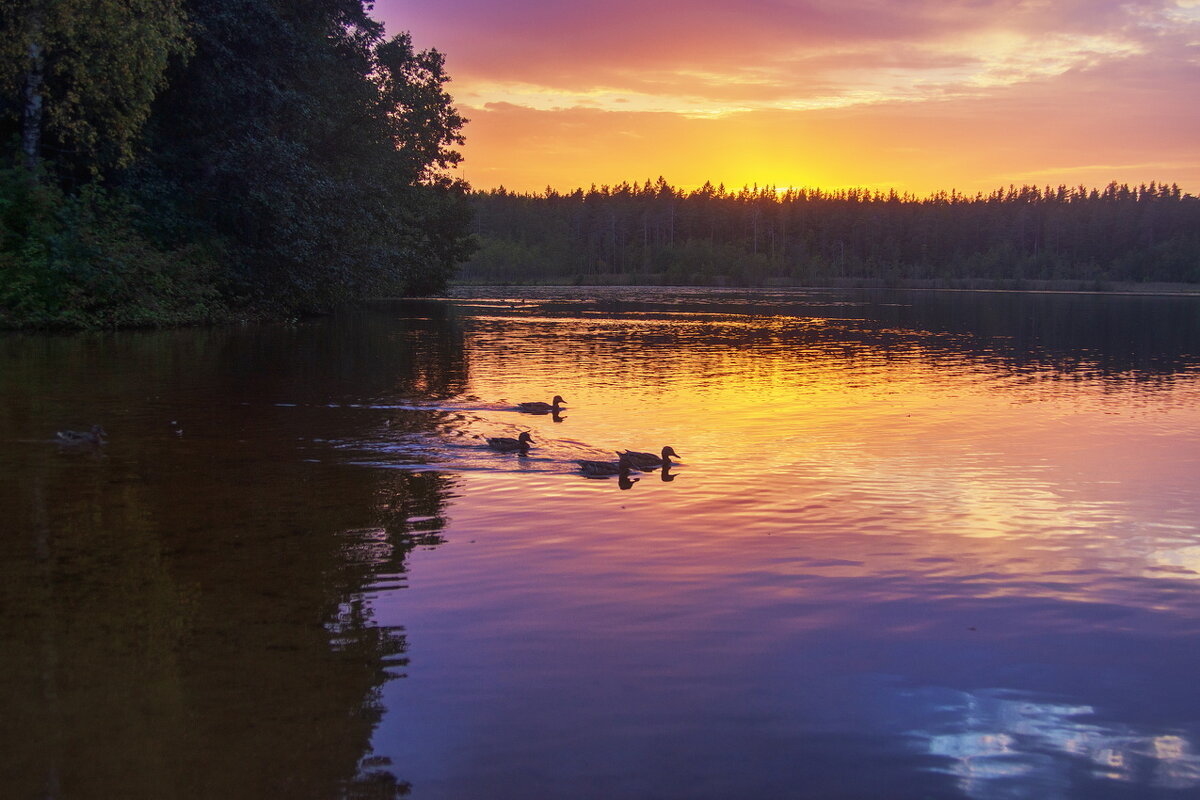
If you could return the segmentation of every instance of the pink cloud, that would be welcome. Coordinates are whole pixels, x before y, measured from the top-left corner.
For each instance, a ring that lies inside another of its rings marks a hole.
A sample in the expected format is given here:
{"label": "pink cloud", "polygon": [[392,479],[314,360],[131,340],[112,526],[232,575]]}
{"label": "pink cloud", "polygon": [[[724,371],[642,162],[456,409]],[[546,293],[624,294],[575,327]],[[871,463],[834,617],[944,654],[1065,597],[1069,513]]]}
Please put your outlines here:
{"label": "pink cloud", "polygon": [[1036,35],[1048,32],[1095,34],[1127,27],[1132,7],[1148,11],[1170,4],[1168,0],[1134,3],[1111,0],[1064,0],[1048,3],[1019,0],[920,0],[905,2],[878,0],[846,0],[839,2],[764,0],[671,0],[649,3],[639,0],[578,1],[524,0],[502,3],[479,0],[443,0],[437,4],[382,0],[375,11],[394,30],[411,29],[420,44],[436,46],[448,53],[463,79],[517,80],[578,88],[579,82],[598,82],[639,70],[696,69],[720,70],[771,63],[803,54],[805,50],[900,48],[955,36],[998,30]]}
{"label": "pink cloud", "polygon": [[[975,187],[1008,175],[1077,175],[1085,167],[1124,169],[1137,164],[1177,164],[1176,172],[1146,177],[1194,180],[1200,190],[1200,151],[1192,132],[1200,128],[1194,98],[1200,95],[1200,23],[1163,14],[1175,0],[840,0],[666,0],[662,2],[513,0],[509,2],[382,0],[375,11],[392,32],[411,29],[417,44],[446,52],[453,91],[474,121],[467,131],[467,176],[481,185],[561,186],[668,173],[683,184],[695,177],[737,181],[729,150],[741,146],[779,154],[782,174],[745,176],[751,180],[804,182],[805,164],[786,153],[799,142],[816,152],[847,149],[825,159],[849,183]],[[751,109],[722,121],[680,117],[694,101],[700,114],[729,109]],[[828,96],[848,98],[849,109],[788,110]],[[686,141],[688,147],[656,148],[654,143]],[[625,161],[598,163],[597,151]]]}

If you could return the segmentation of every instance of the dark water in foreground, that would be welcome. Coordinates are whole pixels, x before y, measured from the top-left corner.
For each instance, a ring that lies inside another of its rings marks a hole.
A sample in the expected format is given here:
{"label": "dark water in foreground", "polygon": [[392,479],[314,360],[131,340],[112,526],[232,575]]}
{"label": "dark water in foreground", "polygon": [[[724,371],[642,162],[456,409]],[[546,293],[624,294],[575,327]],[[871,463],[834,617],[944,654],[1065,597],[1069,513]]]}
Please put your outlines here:
{"label": "dark water in foreground", "polygon": [[[409,792],[415,798],[1200,798],[1200,299],[924,293],[650,291],[533,292],[394,304],[305,325],[94,336],[0,338],[0,796],[16,798],[378,798]],[[573,460],[671,445],[686,463],[627,483],[579,476]],[[60,448],[54,431],[95,424],[111,434],[104,448]],[[488,451],[478,438],[527,431],[537,443],[527,458]],[[513,401],[568,399],[562,418],[515,414]]]}

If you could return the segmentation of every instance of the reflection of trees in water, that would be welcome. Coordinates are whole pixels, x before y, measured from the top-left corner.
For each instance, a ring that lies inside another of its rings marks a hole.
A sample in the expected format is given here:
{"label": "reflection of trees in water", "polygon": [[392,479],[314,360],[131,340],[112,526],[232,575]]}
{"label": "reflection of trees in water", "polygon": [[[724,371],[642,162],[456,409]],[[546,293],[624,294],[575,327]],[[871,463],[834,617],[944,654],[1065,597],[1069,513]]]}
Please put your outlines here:
{"label": "reflection of trees in water", "polygon": [[443,303],[412,300],[392,303],[378,303],[369,311],[349,311],[331,318],[293,326],[262,326],[232,333],[221,358],[226,361],[220,377],[228,393],[237,395],[269,378],[269,387],[288,402],[326,402],[347,398],[370,400],[417,393],[428,399],[458,395],[466,389],[467,369],[461,331],[454,310]]}
{"label": "reflection of trees in water", "polygon": [[922,359],[963,358],[1021,373],[1038,371],[1054,378],[1162,383],[1180,372],[1200,369],[1200,299],[1189,297],[952,292],[914,292],[870,290],[809,293],[799,299],[773,292],[700,294],[693,290],[622,290],[586,289],[594,295],[582,301],[552,293],[527,307],[539,316],[577,321],[569,328],[547,328],[544,335],[561,343],[583,333],[572,345],[589,351],[588,357],[621,359],[624,369],[637,369],[641,360],[651,372],[664,372],[670,361],[690,360],[689,368],[704,369],[703,362],[719,359],[710,346],[749,350],[762,349],[808,356],[834,355],[851,359],[908,357],[918,350]]}
{"label": "reflection of trees in water", "polygon": [[[1152,380],[1200,365],[1200,298],[1121,296],[925,292],[903,294],[900,305],[881,306],[879,293],[863,293],[869,313],[884,324],[905,329],[964,335],[954,341],[956,346],[984,360],[997,358],[1020,368],[1048,366],[1068,377],[1081,370],[1094,372],[1101,378],[1124,376]],[[886,296],[895,302],[896,294]]]}
{"label": "reflection of trees in water", "polygon": [[[365,470],[320,457],[319,442],[373,422],[360,416],[276,408],[273,403],[347,394],[387,393],[418,386],[454,394],[465,382],[463,357],[443,360],[456,347],[453,326],[422,320],[390,323],[386,319],[239,331],[199,331],[36,340],[0,351],[0,413],[0,440],[15,444],[0,463],[0,512],[12,534],[0,538],[0,703],[0,783],[11,796],[380,798],[406,794],[409,787],[370,751],[384,683],[404,669],[407,644],[402,630],[377,625],[364,598],[373,587],[401,584],[413,549],[440,544],[451,480],[439,474]],[[51,433],[65,421],[103,421],[113,438],[101,454],[64,454],[47,442],[21,441],[31,430]],[[406,342],[407,332],[425,325],[440,331],[416,352]],[[322,346],[321,328],[334,331],[319,357],[301,350]],[[179,415],[186,434],[178,438],[165,423]]]}
{"label": "reflection of trees in water", "polygon": [[[118,797],[379,797],[405,789],[379,762],[364,761],[380,714],[379,689],[406,664],[404,632],[376,625],[363,598],[369,587],[402,581],[409,552],[439,543],[448,481],[435,473],[364,480],[362,471],[283,467],[257,486],[250,473],[262,465],[223,463],[231,482],[213,492],[203,488],[212,476],[184,474],[181,464],[160,464],[165,474],[145,479],[129,474],[118,460],[63,459],[52,453],[2,506],[28,536],[6,543],[0,570],[6,723],[0,738],[7,765],[3,782],[19,796],[85,794]],[[390,508],[375,506],[381,492],[390,497]]]}
{"label": "reflection of trees in water", "polygon": [[[370,718],[373,729],[384,713],[380,695],[384,682],[402,676],[407,663],[407,642],[402,630],[376,625],[363,589],[399,588],[402,584],[409,554],[419,547],[432,547],[444,543],[441,533],[446,523],[445,506],[454,482],[438,472],[408,473],[396,471],[380,480],[375,491],[377,526],[343,532],[340,581],[344,598],[334,621],[326,625],[334,648],[371,665],[371,690],[362,710]],[[393,775],[387,758],[368,755],[360,760],[356,776],[344,785],[346,798],[368,800],[406,795],[410,786]]]}

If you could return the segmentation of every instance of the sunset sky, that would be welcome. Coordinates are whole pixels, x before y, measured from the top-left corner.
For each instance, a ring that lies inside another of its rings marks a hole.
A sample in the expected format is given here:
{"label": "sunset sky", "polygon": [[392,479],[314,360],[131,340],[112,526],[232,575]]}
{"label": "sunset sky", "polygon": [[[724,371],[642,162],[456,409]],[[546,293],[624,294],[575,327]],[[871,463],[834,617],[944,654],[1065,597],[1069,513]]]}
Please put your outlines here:
{"label": "sunset sky", "polygon": [[1177,182],[1186,191],[1200,194],[1200,0],[604,0],[378,0],[375,13],[393,33],[410,29],[417,47],[435,47],[446,53],[452,95],[469,122],[461,172],[476,188],[557,189],[662,177],[688,189],[703,184],[892,188],[921,194],[951,188],[972,192],[1023,183],[1101,186],[1109,182]]}

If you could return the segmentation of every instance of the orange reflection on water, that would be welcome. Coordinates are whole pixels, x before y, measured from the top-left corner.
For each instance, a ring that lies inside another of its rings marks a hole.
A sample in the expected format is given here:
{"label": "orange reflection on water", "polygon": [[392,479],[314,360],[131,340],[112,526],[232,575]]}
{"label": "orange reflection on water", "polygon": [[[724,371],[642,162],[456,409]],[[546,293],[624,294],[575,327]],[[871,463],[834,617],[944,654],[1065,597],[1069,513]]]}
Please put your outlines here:
{"label": "orange reflection on water", "polygon": [[[1164,559],[1162,535],[1151,549],[1129,531],[1156,524],[1164,534],[1194,532],[1195,499],[1188,476],[1200,473],[1200,382],[1193,376],[1157,393],[1103,379],[1083,380],[955,350],[953,341],[914,331],[885,345],[863,339],[855,319],[739,319],[673,312],[662,316],[595,320],[579,315],[475,318],[466,344],[475,396],[519,401],[562,394],[570,401],[564,422],[499,414],[477,422],[479,428],[532,428],[539,468],[571,470],[572,459],[611,457],[617,449],[657,450],[668,443],[684,456],[677,480],[668,485],[647,477],[621,498],[628,526],[651,533],[638,537],[638,547],[663,537],[690,553],[685,566],[669,560],[654,570],[697,570],[699,553],[710,551],[712,571],[723,574],[747,554],[729,552],[731,541],[783,535],[816,560],[861,562],[860,573],[897,568],[893,558],[876,553],[903,544],[902,568],[912,570],[912,559],[950,554],[966,572],[983,563],[992,573],[1024,576],[1098,569],[1143,570]],[[523,499],[540,509],[578,501],[560,480]],[[787,574],[799,567],[775,565],[767,570]],[[1096,590],[1071,581],[1073,593]]]}
{"label": "orange reflection on water", "polygon": [[[521,742],[502,751],[525,768],[566,781],[622,778],[633,796],[790,796],[774,779],[812,788],[815,796],[881,796],[857,778],[885,771],[888,785],[921,786],[930,768],[942,777],[911,796],[990,798],[1017,786],[1032,796],[1088,796],[1090,782],[1157,788],[1196,786],[1188,643],[1200,628],[1193,595],[1200,512],[1200,358],[1192,339],[1173,347],[1131,337],[1128,351],[1088,340],[1086,302],[959,298],[928,314],[911,312],[898,294],[887,307],[830,296],[777,297],[680,291],[583,289],[573,294],[530,291],[524,300],[459,310],[469,382],[465,393],[438,405],[462,410],[432,467],[458,474],[458,495],[448,509],[445,545],[414,562],[410,588],[376,598],[383,619],[403,620],[414,647],[409,683],[394,687],[391,704],[409,718],[437,720],[438,742],[399,730],[382,738],[428,771],[412,775],[452,797],[488,783],[470,742]],[[644,472],[628,485],[580,476],[575,459],[613,459],[618,449],[657,451],[666,444],[683,456],[668,476]],[[475,437],[513,434],[528,429],[537,444],[526,458],[484,452]],[[515,402],[567,398],[560,419],[515,413]],[[687,741],[678,770],[648,768],[643,754],[660,752]],[[1142,317],[1162,310],[1134,307],[1129,330],[1149,330]],[[1161,754],[1157,741],[1179,740],[1178,756]],[[794,757],[826,752],[821,765]]]}

